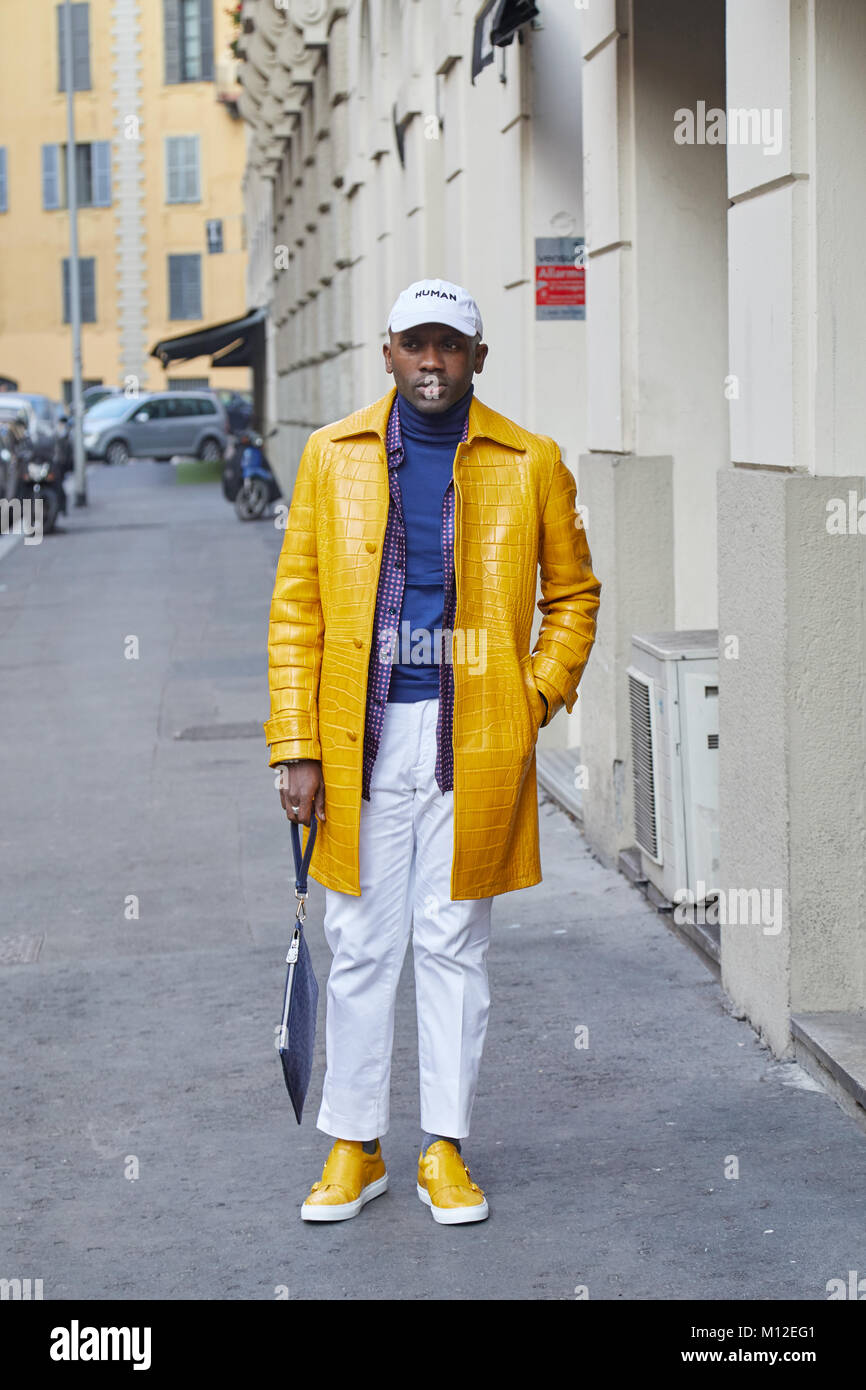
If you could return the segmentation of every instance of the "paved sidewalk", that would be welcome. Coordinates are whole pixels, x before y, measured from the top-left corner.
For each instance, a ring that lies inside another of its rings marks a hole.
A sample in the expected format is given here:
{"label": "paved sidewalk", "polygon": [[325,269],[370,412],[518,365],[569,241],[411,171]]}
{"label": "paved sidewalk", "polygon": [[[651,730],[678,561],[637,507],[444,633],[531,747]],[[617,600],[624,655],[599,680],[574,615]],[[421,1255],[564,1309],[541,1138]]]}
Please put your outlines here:
{"label": "paved sidewalk", "polygon": [[[585,1285],[591,1299],[826,1299],[826,1281],[866,1267],[862,1217],[866,1150],[863,1133],[795,1064],[776,1064],[746,1024],[731,1017],[714,978],[621,876],[598,865],[564,812],[541,804],[543,884],[496,899],[490,961],[493,1008],[468,1160],[490,1197],[491,1219],[478,1227],[438,1228],[413,1190],[419,1126],[410,951],[399,992],[392,1129],[383,1142],[392,1188],[350,1223],[305,1227],[297,1212],[330,1142],[314,1128],[324,1060],[319,1056],[305,1126],[294,1125],[274,1049],[291,904],[289,835],[265,760],[267,610],[281,534],[269,525],[241,525],[214,485],[177,487],[171,467],[140,464],[91,473],[92,504],[39,546],[17,546],[0,563],[0,727],[4,731],[0,928],[8,952],[38,959],[0,967],[4,1102],[0,1277],[43,1278],[45,1298],[269,1299],[284,1285],[291,1296],[321,1299],[570,1299]],[[330,959],[320,928],[322,889],[312,886],[310,945],[322,987]],[[729,1155],[738,1158],[739,1178],[723,1176]],[[578,1026],[588,1027],[588,1048],[574,1047]],[[137,637],[138,660],[123,655]]]}

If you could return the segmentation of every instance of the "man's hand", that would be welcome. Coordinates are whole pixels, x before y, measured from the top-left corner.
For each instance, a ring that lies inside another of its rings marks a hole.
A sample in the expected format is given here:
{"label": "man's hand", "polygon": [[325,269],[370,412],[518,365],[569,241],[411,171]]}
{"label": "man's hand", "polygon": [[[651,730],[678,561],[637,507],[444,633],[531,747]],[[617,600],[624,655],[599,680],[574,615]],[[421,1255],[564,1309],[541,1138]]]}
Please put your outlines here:
{"label": "man's hand", "polygon": [[289,821],[307,826],[311,825],[311,812],[314,806],[318,821],[325,821],[325,789],[321,763],[316,760],[303,760],[295,764],[281,765],[280,792],[281,803]]}

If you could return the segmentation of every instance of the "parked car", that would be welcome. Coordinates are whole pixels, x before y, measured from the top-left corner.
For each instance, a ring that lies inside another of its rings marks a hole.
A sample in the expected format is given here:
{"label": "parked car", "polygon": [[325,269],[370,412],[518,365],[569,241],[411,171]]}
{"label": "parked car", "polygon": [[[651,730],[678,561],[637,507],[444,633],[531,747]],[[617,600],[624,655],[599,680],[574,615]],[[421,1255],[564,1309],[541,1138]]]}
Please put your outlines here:
{"label": "parked car", "polygon": [[82,401],[85,412],[101,401],[111,396],[121,394],[120,388],[100,384],[86,388],[82,393]]}
{"label": "parked car", "polygon": [[229,431],[228,420],[223,406],[213,393],[206,391],[169,391],[144,394],[132,399],[122,395],[107,397],[86,413],[83,424],[84,443],[88,457],[114,465],[126,463],[130,457],[153,458],[159,461],[167,461],[177,455],[215,461],[224,457]]}
{"label": "parked car", "polygon": [[57,459],[57,429],[53,404],[48,396],[33,393],[4,392],[0,396],[0,414],[6,420],[21,417],[22,413],[26,419],[26,426],[36,460],[54,464]]}

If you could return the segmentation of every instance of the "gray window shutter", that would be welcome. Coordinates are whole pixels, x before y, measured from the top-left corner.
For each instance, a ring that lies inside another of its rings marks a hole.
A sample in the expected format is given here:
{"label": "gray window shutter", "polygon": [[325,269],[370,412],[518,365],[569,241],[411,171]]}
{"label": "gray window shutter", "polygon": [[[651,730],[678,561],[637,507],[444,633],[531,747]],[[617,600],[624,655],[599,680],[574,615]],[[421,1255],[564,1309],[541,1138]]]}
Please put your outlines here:
{"label": "gray window shutter", "polygon": [[57,144],[43,144],[42,149],[42,174],[43,208],[47,210],[59,209],[61,205],[60,196],[60,164],[59,160],[60,148]]}
{"label": "gray window shutter", "polygon": [[[81,318],[82,322],[96,322],[95,265],[95,257],[79,258],[79,279]],[[63,258],[62,267],[63,322],[68,324],[71,320],[70,277],[70,263],[68,258]]]}
{"label": "gray window shutter", "polygon": [[89,3],[73,4],[72,11],[73,65],[73,91],[89,90],[91,86],[90,72],[89,29]]}
{"label": "gray window shutter", "polygon": [[61,3],[56,5],[57,22],[58,52],[58,91],[66,91],[64,32],[64,7]]}
{"label": "gray window shutter", "polygon": [[169,316],[170,321],[181,318],[179,299],[180,295],[180,284],[181,274],[178,263],[180,258],[169,254],[168,259]]}
{"label": "gray window shutter", "polygon": [[182,201],[183,193],[182,177],[180,155],[181,146],[177,137],[167,136],[165,142],[166,174],[166,202],[171,203]]}
{"label": "gray window shutter", "polygon": [[200,0],[201,63],[201,80],[211,82],[214,78],[214,43],[213,20],[213,0]]}
{"label": "gray window shutter", "polygon": [[166,201],[170,203],[195,202],[201,201],[199,136],[167,136],[165,142],[166,174]]}
{"label": "gray window shutter", "polygon": [[180,64],[180,19],[179,0],[163,0],[165,79],[166,84],[175,84],[181,81]]}
{"label": "gray window shutter", "polygon": [[169,319],[198,319],[202,318],[201,305],[201,257],[197,254],[169,255]]}
{"label": "gray window shutter", "polygon": [[96,321],[96,307],[95,258],[91,257],[80,258],[79,265],[81,312],[82,322],[92,323]]}
{"label": "gray window shutter", "polygon": [[92,203],[93,207],[105,207],[110,206],[112,201],[111,182],[111,141],[97,141],[92,144],[91,155]]}
{"label": "gray window shutter", "polygon": [[191,190],[190,201],[200,202],[201,198],[201,172],[200,149],[200,140],[198,136],[189,137],[188,151],[188,163],[191,170]]}
{"label": "gray window shutter", "polygon": [[[90,90],[89,19],[89,3],[73,3],[72,11],[73,86],[73,90]],[[59,91],[66,91],[64,27],[64,5],[59,3],[56,7],[57,18]]]}
{"label": "gray window shutter", "polygon": [[164,141],[165,161],[165,202],[170,203],[176,201],[177,191],[175,144],[173,137],[166,136]]}
{"label": "gray window shutter", "polygon": [[0,212],[8,212],[8,188],[7,165],[7,151],[5,147],[0,147]]}

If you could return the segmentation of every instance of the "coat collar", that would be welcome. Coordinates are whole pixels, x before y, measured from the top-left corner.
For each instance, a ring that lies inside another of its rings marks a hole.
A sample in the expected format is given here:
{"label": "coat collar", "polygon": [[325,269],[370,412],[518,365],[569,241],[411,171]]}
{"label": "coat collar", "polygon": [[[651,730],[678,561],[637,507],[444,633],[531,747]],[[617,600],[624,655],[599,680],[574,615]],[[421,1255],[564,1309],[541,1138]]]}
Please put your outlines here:
{"label": "coat collar", "polygon": [[[355,412],[339,423],[329,436],[333,440],[343,439],[373,432],[379,436],[384,447],[390,413],[398,390],[394,384],[384,396],[374,403]],[[486,438],[523,452],[525,445],[515,426],[505,417],[483,404],[474,392],[470,403],[468,443],[472,443],[474,438]]]}

